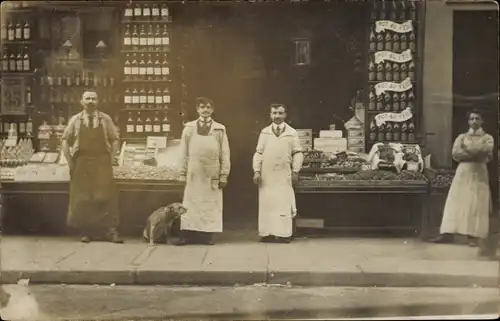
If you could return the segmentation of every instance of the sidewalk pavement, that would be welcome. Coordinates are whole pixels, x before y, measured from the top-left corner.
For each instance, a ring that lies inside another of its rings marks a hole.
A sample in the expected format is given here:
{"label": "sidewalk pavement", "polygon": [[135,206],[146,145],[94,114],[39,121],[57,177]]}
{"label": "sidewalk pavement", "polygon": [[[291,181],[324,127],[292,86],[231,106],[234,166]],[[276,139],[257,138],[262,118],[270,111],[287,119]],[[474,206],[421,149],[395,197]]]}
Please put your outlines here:
{"label": "sidewalk pavement", "polygon": [[29,279],[31,283],[83,284],[164,285],[226,285],[277,284],[307,286],[422,287],[498,287],[499,263],[477,259],[477,249],[461,245],[428,244],[412,238],[342,238],[298,239],[290,244],[263,244],[254,239],[219,241],[215,246],[196,245],[180,247],[165,245],[148,246],[143,240],[135,239],[126,240],[126,244],[115,244],[100,242],[80,243],[77,238],[52,237],[3,236],[1,242],[1,279],[4,284],[15,283],[22,279]]}

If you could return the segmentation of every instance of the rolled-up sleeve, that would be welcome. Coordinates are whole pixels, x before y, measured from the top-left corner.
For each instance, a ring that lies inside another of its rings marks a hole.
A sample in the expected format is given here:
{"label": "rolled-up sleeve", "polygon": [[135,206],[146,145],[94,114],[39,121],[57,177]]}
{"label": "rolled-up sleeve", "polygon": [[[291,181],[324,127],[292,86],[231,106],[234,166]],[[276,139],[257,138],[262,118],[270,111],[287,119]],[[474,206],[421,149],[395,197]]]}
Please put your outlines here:
{"label": "rolled-up sleeve", "polygon": [[74,143],[75,133],[75,128],[76,116],[74,116],[69,120],[68,124],[65,129],[62,136],[62,140],[63,140],[67,141],[69,145],[72,145]]}
{"label": "rolled-up sleeve", "polygon": [[492,160],[493,159],[494,141],[493,137],[491,135],[487,135],[484,139],[483,143],[481,147],[481,152],[483,153],[487,156],[487,160],[488,162]]}
{"label": "rolled-up sleeve", "polygon": [[452,156],[454,160],[458,162],[467,160],[470,156],[462,147],[464,136],[463,134],[460,134],[456,139],[453,145],[452,152]]}
{"label": "rolled-up sleeve", "polygon": [[266,137],[265,133],[261,132],[258,139],[256,150],[253,157],[253,171],[255,172],[259,172],[261,171],[262,161],[262,156],[264,152],[265,142]]}
{"label": "rolled-up sleeve", "polygon": [[303,164],[304,158],[300,144],[299,136],[296,133],[293,137],[292,142],[292,171],[298,173],[301,169]]}
{"label": "rolled-up sleeve", "polygon": [[107,126],[108,138],[110,142],[113,142],[119,140],[119,135],[117,130],[112,119],[110,117],[107,121]]}

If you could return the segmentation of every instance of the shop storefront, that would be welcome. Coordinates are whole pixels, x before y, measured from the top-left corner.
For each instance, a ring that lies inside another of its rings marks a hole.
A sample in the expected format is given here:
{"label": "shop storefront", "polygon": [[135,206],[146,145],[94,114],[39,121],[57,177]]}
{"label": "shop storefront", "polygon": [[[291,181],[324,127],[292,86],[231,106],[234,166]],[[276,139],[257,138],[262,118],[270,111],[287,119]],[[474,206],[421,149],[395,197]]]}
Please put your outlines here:
{"label": "shop storefront", "polygon": [[[206,95],[215,101],[215,118],[227,127],[231,149],[232,171],[225,194],[225,220],[228,226],[254,228],[257,217],[257,190],[252,184],[251,161],[259,131],[268,124],[269,104],[278,102],[287,105],[290,124],[299,131],[304,149],[308,150],[296,193],[299,215],[297,226],[311,231],[317,229],[402,230],[425,234],[434,211],[429,210],[431,184],[444,178],[428,178],[423,170],[425,156],[431,154],[434,167],[452,167],[449,149],[441,146],[451,146],[452,129],[439,126],[428,102],[430,85],[426,82],[448,76],[428,71],[429,44],[433,37],[427,31],[433,9],[419,2],[347,2],[203,4],[142,1],[138,3],[109,2],[100,6],[59,2],[10,9],[2,21],[2,87],[8,89],[2,98],[2,172],[6,229],[35,229],[57,233],[64,230],[69,174],[58,148],[60,135],[69,117],[79,111],[78,101],[84,86],[97,86],[102,110],[114,118],[122,136],[122,147],[115,171],[120,190],[123,232],[134,234],[141,230],[147,216],[157,207],[182,198],[182,187],[176,183],[176,153],[183,122],[195,118],[194,98]],[[440,63],[430,57],[433,65]]]}

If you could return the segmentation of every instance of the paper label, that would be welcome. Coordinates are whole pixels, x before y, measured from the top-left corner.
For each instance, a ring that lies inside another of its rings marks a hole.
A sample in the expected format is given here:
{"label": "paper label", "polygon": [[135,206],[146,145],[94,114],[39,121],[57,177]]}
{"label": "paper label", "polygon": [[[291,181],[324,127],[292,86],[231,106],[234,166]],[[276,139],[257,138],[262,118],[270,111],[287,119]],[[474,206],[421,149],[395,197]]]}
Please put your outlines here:
{"label": "paper label", "polygon": [[391,82],[385,82],[379,83],[374,86],[375,90],[377,96],[379,96],[385,92],[388,91],[399,92],[403,92],[409,90],[413,88],[413,86],[410,78],[407,77],[405,80],[399,83]]}
{"label": "paper label", "polygon": [[392,113],[394,112],[377,114],[374,118],[377,126],[379,127],[387,122],[403,122],[408,120],[413,117],[413,116],[412,112],[410,108],[407,108],[400,113]]}
{"label": "paper label", "polygon": [[377,65],[378,64],[387,60],[394,62],[400,63],[404,63],[412,60],[412,55],[411,50],[408,49],[401,53],[396,53],[388,51],[380,51],[375,53],[374,57],[374,61]]}
{"label": "paper label", "polygon": [[386,29],[397,33],[407,33],[412,31],[413,29],[413,25],[411,20],[409,20],[405,22],[400,24],[395,22],[384,20],[379,20],[381,21],[376,21],[375,26],[375,32],[378,33],[385,31]]}

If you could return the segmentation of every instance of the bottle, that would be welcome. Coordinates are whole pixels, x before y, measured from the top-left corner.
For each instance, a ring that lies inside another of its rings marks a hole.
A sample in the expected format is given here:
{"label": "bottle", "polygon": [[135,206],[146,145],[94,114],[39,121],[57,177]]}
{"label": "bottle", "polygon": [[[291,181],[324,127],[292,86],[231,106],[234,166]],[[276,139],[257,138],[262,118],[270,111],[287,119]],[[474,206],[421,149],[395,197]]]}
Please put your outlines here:
{"label": "bottle", "polygon": [[408,141],[408,126],[406,122],[403,122],[402,126],[401,127],[401,141],[405,142]]}
{"label": "bottle", "polygon": [[9,56],[7,52],[4,52],[2,58],[2,63],[1,65],[2,71],[9,71]]}
{"label": "bottle", "polygon": [[370,14],[370,18],[373,20],[376,20],[377,19],[377,15],[378,11],[377,1],[373,1],[373,3]]}
{"label": "bottle", "polygon": [[153,132],[156,133],[160,133],[161,131],[161,121],[160,121],[158,112],[156,112],[154,117],[153,124]]}
{"label": "bottle", "polygon": [[134,88],[132,91],[132,104],[136,107],[140,104],[140,100],[139,93],[137,89],[138,88]]}
{"label": "bottle", "polygon": [[162,36],[162,46],[168,46],[169,44],[169,34],[167,26],[167,24],[166,23],[163,27]]}
{"label": "bottle", "polygon": [[0,29],[0,39],[3,43],[4,40],[7,40],[7,25],[4,23],[2,23]]}
{"label": "bottle", "polygon": [[29,40],[31,36],[31,28],[30,24],[26,21],[23,28],[23,36],[24,40]]}
{"label": "bottle", "polygon": [[144,24],[142,24],[140,29],[139,38],[139,46],[143,47],[146,46],[147,46],[147,41],[148,39],[146,33]]}
{"label": "bottle", "polygon": [[416,10],[417,10],[416,6],[415,1],[410,1],[410,10],[409,19],[413,21],[417,20],[416,19],[416,13],[417,15]]}
{"label": "bottle", "polygon": [[33,132],[33,121],[31,115],[28,117],[28,119],[26,123],[26,133],[27,131],[28,135],[31,135]]}
{"label": "bottle", "polygon": [[384,37],[383,32],[378,32],[376,36],[377,40],[377,50],[380,51],[384,50]]}
{"label": "bottle", "polygon": [[153,132],[153,127],[151,119],[149,116],[147,116],[145,122],[145,132],[147,133],[149,133]]}
{"label": "bottle", "polygon": [[31,106],[32,102],[32,93],[31,88],[32,87],[28,86],[26,88],[26,104],[29,106]]}
{"label": "bottle", "polygon": [[140,58],[139,65],[139,77],[140,75],[142,79],[143,76],[146,76],[147,71],[146,66],[144,53],[143,55],[142,53]]}
{"label": "bottle", "polygon": [[412,60],[409,65],[408,68],[408,74],[409,78],[413,81],[415,81],[415,66],[413,60]]}
{"label": "bottle", "polygon": [[388,141],[392,141],[393,139],[393,132],[392,134],[393,127],[391,123],[387,123],[386,128],[385,139]]}
{"label": "bottle", "polygon": [[132,35],[131,40],[132,46],[139,46],[139,36],[138,32],[137,25],[133,25]]}
{"label": "bottle", "polygon": [[401,1],[401,9],[399,17],[400,20],[405,21],[407,18],[407,10],[406,1]]}
{"label": "bottle", "polygon": [[21,40],[23,35],[23,29],[20,23],[18,22],[15,27],[15,39],[17,40]]}
{"label": "bottle", "polygon": [[400,75],[399,64],[397,63],[393,63],[392,67],[393,75],[393,81],[399,81],[400,79]]}
{"label": "bottle", "polygon": [[7,29],[7,40],[12,41],[15,39],[15,28],[12,22],[13,21],[9,22]]}
{"label": "bottle", "polygon": [[412,30],[410,33],[408,38],[409,48],[413,54],[416,50],[416,39],[414,31]]}
{"label": "bottle", "polygon": [[385,107],[384,106],[384,111],[388,112],[391,111],[392,107],[391,100],[391,96],[389,92],[385,92],[383,95],[384,99],[384,103]]}
{"label": "bottle", "polygon": [[65,78],[65,85],[68,87],[72,86],[72,75],[69,73],[68,72]]}
{"label": "bottle", "polygon": [[56,78],[56,86],[62,86],[63,80],[63,78],[61,74],[57,74],[55,78]]}
{"label": "bottle", "polygon": [[373,81],[376,80],[375,64],[374,63],[372,59],[371,58],[369,64],[368,68],[369,74],[368,73],[369,81]]}
{"label": "bottle", "polygon": [[383,109],[383,97],[382,95],[378,95],[376,98],[377,101],[376,106],[376,110],[378,111],[382,111]]}
{"label": "bottle", "polygon": [[132,45],[132,35],[130,30],[130,26],[128,23],[126,26],[126,30],[124,36],[124,47],[126,48]]}
{"label": "bottle", "polygon": [[131,70],[130,68],[131,73],[131,77],[132,79],[136,79],[138,77],[139,73],[139,68],[138,64],[137,57],[136,53],[133,53],[132,57],[131,66]]}
{"label": "bottle", "polygon": [[393,132],[392,137],[394,141],[400,141],[400,126],[398,122],[394,123],[392,131]]}
{"label": "bottle", "polygon": [[75,82],[75,86],[79,87],[80,85],[81,87],[81,78],[80,73],[77,72],[74,78]]}
{"label": "bottle", "polygon": [[161,34],[160,25],[156,25],[154,37],[154,46],[160,48],[162,44],[162,39]]}
{"label": "bottle", "polygon": [[167,80],[170,73],[169,65],[165,55],[164,59],[161,64],[162,76],[164,80]]}
{"label": "bottle", "polygon": [[405,80],[408,76],[407,68],[407,64],[406,63],[402,63],[400,69],[401,70],[400,73],[400,79],[401,81]]}
{"label": "bottle", "polygon": [[94,75],[93,80],[93,84],[96,88],[100,86],[101,79],[100,78],[98,75]]}
{"label": "bottle", "polygon": [[413,142],[417,141],[416,140],[415,131],[415,125],[413,121],[414,120],[410,120],[408,127],[408,141]]}
{"label": "bottle", "polygon": [[139,93],[139,98],[140,108],[145,108],[147,103],[147,95],[146,91],[144,87],[142,87]]}
{"label": "bottle", "polygon": [[148,5],[149,4],[145,4],[143,8],[142,15],[143,16],[145,20],[149,20],[151,17],[151,10]]}
{"label": "bottle", "polygon": [[25,134],[26,132],[26,123],[23,121],[19,121],[19,133],[21,136]]}
{"label": "bottle", "polygon": [[155,2],[152,6],[151,13],[152,19],[155,20],[159,20],[160,16],[160,10],[156,3]]}
{"label": "bottle", "polygon": [[142,9],[139,3],[137,3],[134,8],[133,17],[134,15],[134,20],[140,20],[142,17]]}
{"label": "bottle", "polygon": [[16,71],[21,72],[22,72],[24,68],[23,69],[24,61],[23,56],[19,52],[17,56],[16,59]]}
{"label": "bottle", "polygon": [[400,50],[400,37],[398,33],[394,33],[393,38],[393,46],[392,51],[395,52],[399,52]]}
{"label": "bottle", "polygon": [[28,53],[25,53],[24,57],[23,58],[23,71],[27,72],[30,71],[30,58]]}
{"label": "bottle", "polygon": [[153,108],[153,106],[155,103],[155,93],[153,89],[154,88],[149,88],[147,96],[147,103],[149,108]]}
{"label": "bottle", "polygon": [[141,117],[141,113],[139,112],[137,112],[137,116],[135,124],[135,131],[138,133],[143,133],[144,131],[144,125]]}
{"label": "bottle", "polygon": [[402,33],[400,37],[400,47],[401,51],[404,51],[408,49],[407,37],[406,33]]}
{"label": "bottle", "polygon": [[392,102],[393,106],[392,110],[395,112],[398,112],[400,108],[399,101],[399,96],[397,92],[394,92],[392,96]]}
{"label": "bottle", "polygon": [[406,109],[407,105],[407,96],[405,92],[402,92],[400,96],[400,100],[399,98],[400,104],[400,110],[402,110]]}
{"label": "bottle", "polygon": [[369,50],[375,51],[376,49],[376,43],[377,41],[373,27],[372,27],[370,32],[369,39]]}
{"label": "bottle", "polygon": [[383,142],[385,139],[385,125],[383,124],[382,123],[378,129],[378,135],[377,139],[379,142]]}
{"label": "bottle", "polygon": [[160,80],[162,75],[162,72],[160,60],[159,61],[160,57],[159,54],[156,54],[154,64],[154,72],[155,80]]}
{"label": "bottle", "polygon": [[148,77],[148,80],[152,80],[154,76],[154,64],[152,60],[152,55],[150,54],[148,54],[148,59],[146,63],[146,73]]}
{"label": "bottle", "polygon": [[383,0],[381,5],[380,7],[380,11],[379,16],[380,20],[385,20],[386,18],[386,9],[385,0]]}
{"label": "bottle", "polygon": [[167,117],[167,113],[165,112],[163,121],[162,122],[162,131],[163,133],[167,133],[170,132],[170,125],[169,121]]}
{"label": "bottle", "polygon": [[374,111],[375,109],[375,104],[376,104],[375,102],[376,98],[374,93],[372,92],[374,91],[370,91],[369,96],[369,103],[368,110],[370,111]]}
{"label": "bottle", "polygon": [[388,81],[392,81],[392,67],[390,61],[387,61],[385,65],[385,80]]}
{"label": "bottle", "polygon": [[155,96],[155,103],[157,106],[158,107],[163,104],[163,95],[161,90],[159,87],[156,89]]}
{"label": "bottle", "polygon": [[392,5],[390,11],[390,20],[395,21],[397,20],[398,9],[396,3],[397,2],[393,0],[392,3]]}
{"label": "bottle", "polygon": [[377,81],[383,81],[384,79],[384,67],[382,62],[378,64],[377,63],[376,69],[377,67]]}
{"label": "bottle", "polygon": [[168,7],[164,4],[162,4],[161,7],[160,16],[162,21],[168,21],[169,19],[169,11]]}
{"label": "bottle", "polygon": [[370,141],[375,141],[377,137],[377,128],[374,120],[373,118],[370,124],[370,126],[369,137]]}
{"label": "bottle", "polygon": [[414,109],[414,100],[413,91],[410,91],[409,95],[408,96],[407,106],[406,107],[411,109],[413,113]]}
{"label": "bottle", "polygon": [[132,113],[130,111],[128,114],[128,117],[126,125],[126,132],[129,133],[133,133],[135,132],[135,128],[134,121],[132,117]]}
{"label": "bottle", "polygon": [[384,47],[386,51],[392,51],[392,40],[391,33],[388,31],[387,30],[385,37],[385,47]]}
{"label": "bottle", "polygon": [[131,21],[133,18],[134,13],[133,9],[131,5],[131,2],[129,2],[126,7],[124,11],[124,20],[127,21]]}
{"label": "bottle", "polygon": [[126,57],[124,65],[124,75],[126,80],[129,80],[130,78],[131,72],[131,68],[130,55],[128,54],[126,54]]}
{"label": "bottle", "polygon": [[153,25],[151,24],[150,23],[148,27],[147,40],[147,46],[150,47],[149,50],[152,50],[153,45],[154,47],[155,39],[153,31]]}
{"label": "bottle", "polygon": [[165,88],[163,92],[163,103],[165,104],[169,104],[171,102],[170,99],[170,93],[168,88]]}

